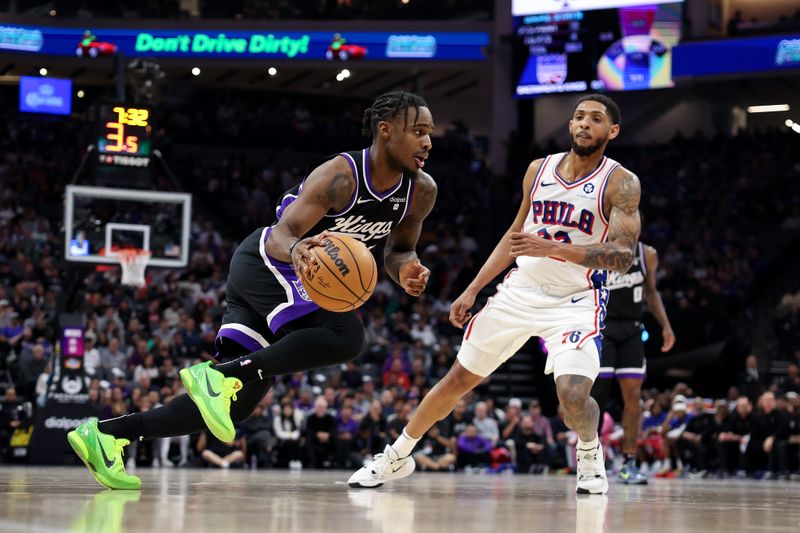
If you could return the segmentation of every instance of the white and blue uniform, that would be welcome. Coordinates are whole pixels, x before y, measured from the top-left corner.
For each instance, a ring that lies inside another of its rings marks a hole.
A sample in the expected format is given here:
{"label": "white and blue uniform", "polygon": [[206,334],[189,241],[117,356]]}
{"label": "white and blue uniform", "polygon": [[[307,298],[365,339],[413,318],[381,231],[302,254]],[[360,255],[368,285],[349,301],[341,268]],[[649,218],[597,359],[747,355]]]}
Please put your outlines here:
{"label": "white and blue uniform", "polygon": [[[594,380],[599,371],[601,339],[607,294],[605,287],[606,271],[592,269],[553,257],[517,257],[517,265],[497,288],[497,292],[467,326],[462,347],[458,357],[463,366],[477,375],[487,376],[521,348],[530,337],[539,336],[545,340],[548,356],[545,373],[584,375]],[[609,177],[620,164],[604,156],[595,170],[572,183],[566,181],[558,171],[567,153],[546,156],[537,174],[530,192],[531,207],[523,225],[523,231],[543,238],[579,245],[599,244],[606,241],[609,225],[604,212],[603,199]],[[558,359],[560,353],[576,350],[588,355],[582,358]]]}

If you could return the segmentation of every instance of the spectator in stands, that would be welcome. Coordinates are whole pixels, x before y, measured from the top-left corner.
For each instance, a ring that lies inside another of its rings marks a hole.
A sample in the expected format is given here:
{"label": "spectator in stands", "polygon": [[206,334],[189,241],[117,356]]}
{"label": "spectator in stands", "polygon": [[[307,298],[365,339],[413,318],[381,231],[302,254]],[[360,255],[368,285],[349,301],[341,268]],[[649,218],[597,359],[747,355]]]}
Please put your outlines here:
{"label": "spectator in stands", "polygon": [[476,429],[479,435],[489,440],[494,447],[497,443],[500,435],[499,433],[498,424],[496,420],[488,416],[488,410],[486,402],[480,401],[475,406],[475,415],[473,419],[472,424]]}
{"label": "spectator in stands", "polygon": [[220,441],[209,432],[204,430],[199,436],[196,449],[200,454],[205,463],[214,466],[224,469],[228,469],[233,465],[243,464],[246,459],[246,444],[243,438],[238,439],[230,443],[224,443]]}
{"label": "spectator in stands", "polygon": [[763,383],[758,368],[758,360],[756,356],[752,354],[747,356],[745,363],[745,368],[740,375],[738,385],[740,392],[749,398],[751,402],[755,402],[758,398],[763,390]]}
{"label": "spectator in stands", "polygon": [[360,428],[368,435],[369,440],[367,458],[375,454],[382,452],[387,442],[387,422],[383,412],[382,406],[379,400],[372,400],[368,413],[362,419]]}
{"label": "spectator in stands", "polygon": [[128,355],[120,348],[120,343],[118,339],[112,338],[109,342],[107,348],[100,349],[100,358],[103,371],[103,376],[106,379],[112,379],[114,376],[113,369],[121,370],[124,374],[127,370]]}
{"label": "spectator in stands", "polygon": [[695,416],[687,424],[677,443],[678,452],[686,471],[705,475],[716,467],[716,440],[722,423],[728,415],[727,402],[717,399],[711,412],[702,411],[696,405]]}
{"label": "spectator in stands", "polygon": [[357,465],[361,466],[361,458],[357,455],[358,450],[355,446],[354,441],[358,436],[360,425],[358,421],[353,417],[353,408],[350,402],[343,403],[343,405],[336,419],[336,463],[341,468],[351,469]]}
{"label": "spectator in stands", "polygon": [[403,363],[401,359],[396,358],[392,360],[391,368],[383,374],[383,387],[398,387],[405,391],[409,390],[411,386],[410,379],[408,375],[403,368]]}
{"label": "spectator in stands", "polygon": [[18,387],[23,398],[36,399],[36,386],[39,376],[45,371],[48,361],[45,357],[45,351],[44,346],[40,344],[36,344],[33,348],[31,359],[22,359],[20,362],[20,371],[18,383]]}
{"label": "spectator in stands", "polygon": [[512,440],[514,444],[514,454],[518,473],[530,473],[539,474],[543,472],[549,463],[547,443],[542,435],[536,433],[532,416],[528,414],[522,417],[520,424],[512,434]]}
{"label": "spectator in stands", "polygon": [[489,453],[493,446],[490,440],[483,437],[478,434],[477,429],[473,424],[469,424],[464,431],[458,438],[457,443],[458,448],[457,459],[458,468],[487,466],[490,462]]}
{"label": "spectator in stands", "polygon": [[287,466],[292,469],[298,469],[302,468],[302,444],[301,440],[302,434],[302,413],[296,410],[292,402],[287,399],[281,406],[280,416],[273,417],[273,430],[277,439],[276,449],[277,453],[277,465],[283,466]]}
{"label": "spectator in stands", "polygon": [[22,403],[18,399],[16,391],[13,387],[8,387],[5,391],[4,399],[0,404],[0,459],[6,458],[10,439],[14,431],[22,425],[24,414],[22,407]]}
{"label": "spectator in stands", "polygon": [[451,448],[452,444],[450,439],[443,435],[438,425],[434,425],[426,434],[413,457],[421,470],[430,470],[435,471],[451,469],[456,461],[456,456]]}
{"label": "spectator in stands", "polygon": [[720,460],[719,474],[724,477],[744,468],[744,463],[741,450],[742,444],[749,436],[752,426],[752,404],[747,396],[742,396],[737,401],[736,408],[721,425],[720,432],[718,436],[718,452]]}
{"label": "spectator in stands", "polygon": [[311,468],[330,468],[333,464],[335,452],[335,444],[336,420],[328,412],[328,403],[323,396],[319,396],[315,399],[314,410],[306,419],[305,439],[308,458],[308,463]]}
{"label": "spectator in stands", "polygon": [[752,416],[750,438],[745,453],[745,469],[748,475],[755,476],[767,469],[773,477],[777,477],[779,466],[779,448],[775,443],[788,436],[788,430],[790,422],[790,418],[787,412],[777,409],[775,395],[771,392],[764,392],[759,398],[756,412]]}

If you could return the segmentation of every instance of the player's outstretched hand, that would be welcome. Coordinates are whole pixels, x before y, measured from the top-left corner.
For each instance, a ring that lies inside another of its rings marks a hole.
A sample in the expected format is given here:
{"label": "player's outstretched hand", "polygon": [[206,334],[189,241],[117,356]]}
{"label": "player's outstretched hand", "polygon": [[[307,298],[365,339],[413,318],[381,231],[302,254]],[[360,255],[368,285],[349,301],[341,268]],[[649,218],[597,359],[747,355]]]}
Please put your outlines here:
{"label": "player's outstretched hand", "polygon": [[674,333],[671,327],[667,327],[662,330],[662,334],[663,342],[661,349],[662,352],[666,352],[670,351],[676,342],[676,338]]}
{"label": "player's outstretched hand", "polygon": [[400,266],[399,270],[400,286],[409,294],[416,297],[420,296],[425,289],[430,275],[430,270],[424,266],[417,260],[413,260],[405,263]]}
{"label": "player's outstretched hand", "polygon": [[469,310],[475,303],[476,296],[477,295],[468,290],[467,290],[458,297],[451,305],[449,319],[451,323],[458,328],[463,328],[466,323],[471,319],[472,315]]}
{"label": "player's outstretched hand", "polygon": [[513,257],[525,256],[542,257],[552,255],[553,251],[553,243],[536,235],[519,232],[512,232],[510,235],[510,246],[511,244],[510,255]]}
{"label": "player's outstretched hand", "polygon": [[319,234],[299,240],[291,249],[291,259],[296,273],[300,276],[311,268],[316,261],[316,256],[309,250],[316,246],[322,246],[325,239],[333,234],[330,232],[326,231]]}

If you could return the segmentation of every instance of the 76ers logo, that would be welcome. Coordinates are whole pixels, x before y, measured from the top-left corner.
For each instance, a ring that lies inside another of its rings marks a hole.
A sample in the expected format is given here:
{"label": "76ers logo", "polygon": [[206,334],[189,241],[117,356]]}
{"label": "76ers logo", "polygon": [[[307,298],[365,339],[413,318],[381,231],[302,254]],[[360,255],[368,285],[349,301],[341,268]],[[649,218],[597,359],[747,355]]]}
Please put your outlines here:
{"label": "76ers logo", "polygon": [[573,344],[579,342],[581,337],[581,331],[575,330],[577,331],[567,331],[562,333],[562,344],[567,344],[568,342]]}

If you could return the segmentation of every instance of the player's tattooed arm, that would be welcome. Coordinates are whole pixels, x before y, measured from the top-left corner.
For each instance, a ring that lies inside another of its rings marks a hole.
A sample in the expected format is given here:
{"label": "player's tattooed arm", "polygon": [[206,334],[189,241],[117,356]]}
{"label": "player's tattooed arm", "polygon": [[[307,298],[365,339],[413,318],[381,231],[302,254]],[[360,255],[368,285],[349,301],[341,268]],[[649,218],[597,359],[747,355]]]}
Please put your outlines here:
{"label": "player's tattooed arm", "polygon": [[583,247],[586,255],[579,264],[592,268],[610,270],[624,273],[630,268],[635,257],[637,243],[641,229],[641,223],[638,209],[641,195],[641,186],[637,176],[620,166],[609,178],[610,182],[607,197],[611,206],[609,218],[609,230],[607,242]]}
{"label": "player's tattooed arm", "polygon": [[416,253],[416,247],[421,231],[423,222],[434,206],[437,194],[437,186],[433,179],[426,173],[419,171],[416,178],[413,196],[407,215],[391,232],[387,240],[384,252],[384,264],[387,274],[408,293],[414,296],[419,296],[424,290],[431,272],[421,264]]}
{"label": "player's tattooed arm", "polygon": [[266,245],[268,254],[278,260],[293,263],[301,267],[314,257],[307,248],[320,244],[321,236],[314,236],[300,240],[310,230],[329,212],[342,211],[349,203],[356,185],[349,164],[341,157],[336,157],[317,167],[305,180],[302,191],[296,200],[285,209],[280,220],[271,231]]}

